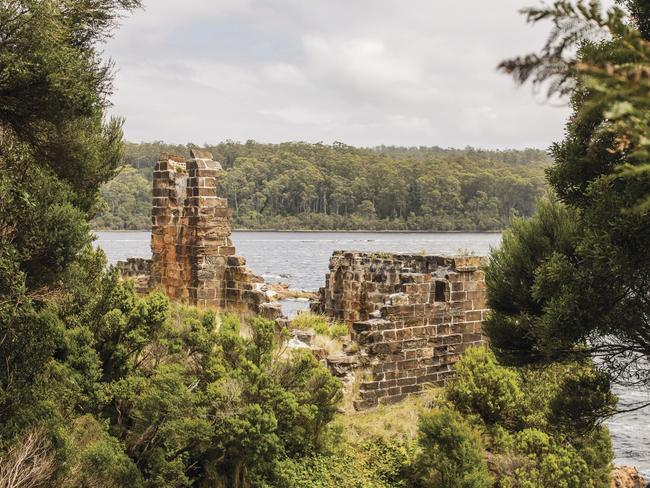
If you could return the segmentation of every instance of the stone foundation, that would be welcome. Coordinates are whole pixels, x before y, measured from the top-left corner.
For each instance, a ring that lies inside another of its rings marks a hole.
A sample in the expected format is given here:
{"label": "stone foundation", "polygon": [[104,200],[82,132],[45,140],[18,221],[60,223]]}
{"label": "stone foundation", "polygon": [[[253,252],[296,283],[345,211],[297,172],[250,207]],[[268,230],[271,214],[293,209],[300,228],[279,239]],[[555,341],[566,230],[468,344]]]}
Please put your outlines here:
{"label": "stone foundation", "polygon": [[336,251],[330,260],[330,271],[326,276],[326,286],[320,289],[319,299],[311,304],[311,310],[349,323],[352,339],[358,343],[357,364],[364,372],[360,381],[359,397],[353,402],[358,410],[400,401],[408,395],[419,392],[428,385],[443,386],[453,374],[453,365],[468,346],[483,344],[482,323],[488,311],[486,305],[484,273],[481,269],[486,260],[478,257],[453,257]]}
{"label": "stone foundation", "polygon": [[[154,169],[151,246],[152,252],[149,287],[162,289],[171,299],[192,305],[242,313],[257,313],[265,297],[259,286],[264,281],[255,275],[247,268],[245,258],[236,255],[231,239],[231,213],[226,200],[217,195],[217,179],[223,170],[219,162],[212,160],[212,155],[206,151],[191,150],[191,159],[166,154],[162,154]],[[117,268],[126,269],[128,265],[119,263]]]}

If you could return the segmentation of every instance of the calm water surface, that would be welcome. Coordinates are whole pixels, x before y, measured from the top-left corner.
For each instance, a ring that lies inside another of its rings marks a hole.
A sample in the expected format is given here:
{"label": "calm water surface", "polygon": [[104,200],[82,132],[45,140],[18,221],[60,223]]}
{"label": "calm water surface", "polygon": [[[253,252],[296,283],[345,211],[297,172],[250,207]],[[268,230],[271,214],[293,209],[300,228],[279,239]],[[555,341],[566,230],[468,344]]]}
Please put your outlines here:
{"label": "calm water surface", "polygon": [[[379,233],[301,232],[234,232],[232,237],[238,254],[245,257],[248,265],[255,274],[263,276],[268,282],[284,282],[297,289],[315,290],[324,285],[324,276],[328,269],[329,258],[334,250],[351,250],[375,252],[423,252],[447,256],[461,251],[470,251],[480,255],[487,255],[491,247],[499,246],[501,235],[492,233]],[[636,466],[646,477],[650,478],[650,409],[619,415],[608,422],[617,458],[615,464]],[[110,264],[131,257],[150,257],[150,232],[98,232],[97,244],[104,249]],[[648,399],[648,394],[626,390],[617,392],[623,405]],[[285,312],[292,313],[297,309],[306,307],[305,303],[297,302],[283,305]]]}

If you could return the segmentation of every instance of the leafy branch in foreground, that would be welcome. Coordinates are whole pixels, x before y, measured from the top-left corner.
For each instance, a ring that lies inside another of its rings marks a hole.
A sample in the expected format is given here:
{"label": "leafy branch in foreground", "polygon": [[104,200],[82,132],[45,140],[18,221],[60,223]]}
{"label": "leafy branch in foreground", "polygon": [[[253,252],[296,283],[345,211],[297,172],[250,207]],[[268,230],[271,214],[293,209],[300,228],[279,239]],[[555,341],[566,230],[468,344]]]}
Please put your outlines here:
{"label": "leafy branch in foreground", "polygon": [[[548,84],[547,96],[584,93],[580,116],[584,119],[600,119],[598,127],[594,131],[590,145],[592,151],[604,141],[608,141],[608,149],[618,160],[617,170],[611,177],[635,177],[650,173],[650,33],[647,28],[650,10],[643,1],[627,1],[634,23],[622,8],[614,7],[604,12],[598,0],[574,3],[565,0],[556,2],[550,7],[524,9],[528,22],[534,23],[549,19],[554,25],[546,43],[539,54],[531,54],[502,62],[498,68],[514,77],[519,84],[531,81],[538,86]],[[632,207],[637,211],[645,212],[650,210],[650,195],[645,195]]]}

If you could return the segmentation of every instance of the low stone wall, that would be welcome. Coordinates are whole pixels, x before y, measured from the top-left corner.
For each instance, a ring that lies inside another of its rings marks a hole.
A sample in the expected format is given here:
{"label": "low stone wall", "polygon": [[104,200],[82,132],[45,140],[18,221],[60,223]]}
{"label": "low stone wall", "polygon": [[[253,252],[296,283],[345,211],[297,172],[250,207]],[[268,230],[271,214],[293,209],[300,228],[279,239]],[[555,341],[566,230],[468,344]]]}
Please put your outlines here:
{"label": "low stone wall", "polygon": [[128,258],[127,261],[119,261],[116,265],[116,267],[123,278],[128,278],[134,281],[136,293],[145,294],[151,290],[151,272],[152,260],[143,258]]}
{"label": "low stone wall", "polygon": [[410,394],[419,392],[427,385],[443,385],[453,374],[453,365],[468,346],[485,343],[481,325],[486,315],[485,286],[484,273],[481,268],[486,262],[484,257],[448,257],[404,254],[366,253],[338,251],[331,257],[330,270],[326,277],[326,286],[320,289],[319,299],[311,304],[312,311],[345,321],[350,325],[351,338],[359,344],[356,361],[358,371],[363,370],[365,375],[359,381],[359,397],[354,402],[356,409],[366,409],[377,405],[398,402]]}

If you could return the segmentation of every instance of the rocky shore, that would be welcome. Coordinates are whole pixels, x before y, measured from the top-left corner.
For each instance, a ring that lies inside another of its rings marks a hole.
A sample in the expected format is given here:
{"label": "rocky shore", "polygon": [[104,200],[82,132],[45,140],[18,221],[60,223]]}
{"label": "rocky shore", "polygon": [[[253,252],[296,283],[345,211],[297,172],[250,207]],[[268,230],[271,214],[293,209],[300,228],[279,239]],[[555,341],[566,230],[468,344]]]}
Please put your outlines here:
{"label": "rocky shore", "polygon": [[650,484],[641,476],[636,468],[627,466],[621,466],[613,469],[612,475],[611,488],[646,488],[650,487]]}

